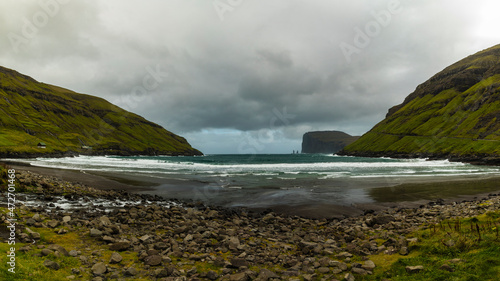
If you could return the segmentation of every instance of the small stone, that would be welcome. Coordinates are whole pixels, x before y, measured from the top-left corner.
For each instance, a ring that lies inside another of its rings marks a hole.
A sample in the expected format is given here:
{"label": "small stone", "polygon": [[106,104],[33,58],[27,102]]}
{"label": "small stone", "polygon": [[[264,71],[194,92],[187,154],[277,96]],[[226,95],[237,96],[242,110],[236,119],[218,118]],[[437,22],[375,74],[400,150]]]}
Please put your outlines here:
{"label": "small stone", "polygon": [[240,245],[240,242],[238,238],[236,237],[230,237],[229,239],[228,237],[227,243],[228,247],[232,250],[236,250]]}
{"label": "small stone", "polygon": [[352,268],[351,271],[352,272],[356,274],[362,275],[366,275],[368,274],[366,270],[362,268]]}
{"label": "small stone", "polygon": [[269,280],[273,278],[279,278],[279,276],[275,273],[271,271],[268,269],[261,269],[257,278],[260,280]]}
{"label": "small stone", "polygon": [[69,216],[64,216],[62,220],[64,224],[65,223],[69,223],[71,221],[71,217]]}
{"label": "small stone", "polygon": [[87,257],[82,255],[82,256],[79,257],[80,260],[82,264],[87,264],[88,262],[88,258]]}
{"label": "small stone", "polygon": [[340,259],[345,258],[351,258],[353,255],[347,252],[342,252],[338,254],[337,257],[338,258]]}
{"label": "small stone", "polygon": [[36,232],[31,232],[29,233],[32,239],[39,240],[41,237],[40,233]]}
{"label": "small stone", "polygon": [[128,268],[124,271],[124,275],[127,276],[134,276],[138,274],[138,272],[134,267],[130,267]]}
{"label": "small stone", "polygon": [[50,228],[54,228],[58,226],[59,225],[59,221],[55,220],[52,220],[47,223],[47,224]]}
{"label": "small stone", "polygon": [[401,247],[400,252],[399,250],[399,254],[405,256],[409,254],[408,248],[406,247]]}
{"label": "small stone", "polygon": [[343,272],[343,270],[339,268],[333,268],[332,271],[333,274],[339,274]]}
{"label": "small stone", "polygon": [[103,235],[102,231],[101,231],[97,229],[93,228],[91,229],[90,230],[90,236],[93,237],[101,237]]}
{"label": "small stone", "polygon": [[344,276],[344,280],[349,281],[355,281],[355,277],[350,273],[348,273]]}
{"label": "small stone", "polygon": [[162,262],[162,257],[158,255],[153,255],[149,256],[144,259],[144,263],[145,265],[156,266],[160,265]]}
{"label": "small stone", "polygon": [[451,266],[447,264],[443,264],[440,268],[442,270],[448,271],[449,272],[453,272],[454,270]]}
{"label": "small stone", "polygon": [[18,249],[20,250],[18,251],[23,252],[27,252],[31,251],[31,247],[29,246],[24,246]]}
{"label": "small stone", "polygon": [[47,256],[54,253],[54,251],[47,249],[42,249],[41,253],[43,257],[44,256]]}
{"label": "small stone", "polygon": [[123,251],[127,250],[130,246],[130,242],[117,242],[115,243],[110,245],[109,249],[113,251]]}
{"label": "small stone", "polygon": [[151,249],[146,251],[147,256],[158,255],[159,255],[159,251],[154,249]]}
{"label": "small stone", "polygon": [[74,275],[69,275],[71,276],[67,276],[66,279],[71,280],[73,280],[77,277]]}
{"label": "small stone", "polygon": [[330,264],[330,266],[336,267],[340,269],[342,271],[346,271],[348,269],[348,265],[346,263],[337,261],[331,261]]}
{"label": "small stone", "polygon": [[320,267],[319,269],[318,267],[318,272],[321,274],[326,274],[330,272],[330,269],[327,267]]}
{"label": "small stone", "polygon": [[59,252],[61,254],[65,256],[69,256],[69,252],[63,247],[57,244],[53,244],[48,246],[48,249]]}
{"label": "small stone", "polygon": [[104,226],[108,226],[112,224],[111,223],[110,219],[106,216],[101,216],[99,219],[100,223]]}
{"label": "small stone", "polygon": [[158,268],[157,270],[156,268],[154,275],[155,273],[156,278],[160,278],[167,277],[170,275],[167,269],[165,268]]}
{"label": "small stone", "polygon": [[107,272],[107,268],[106,265],[102,262],[101,262],[94,264],[92,267],[92,273],[95,275],[102,275],[106,273]]}
{"label": "small stone", "polygon": [[219,278],[219,276],[216,272],[211,270],[212,271],[208,271],[206,275],[206,279],[207,278],[211,280],[217,280],[215,279]]}
{"label": "small stone", "polygon": [[375,217],[374,217],[366,222],[366,225],[370,227],[372,227],[376,225],[384,225],[390,222],[395,220],[396,219],[392,216],[388,215],[380,215]]}
{"label": "small stone", "polygon": [[115,252],[113,253],[112,253],[109,263],[112,264],[120,263],[123,259],[123,258],[119,253]]}
{"label": "small stone", "polygon": [[229,276],[229,280],[232,281],[245,281],[249,280],[247,275],[245,275],[247,274],[243,272],[241,273],[237,273]]}
{"label": "small stone", "polygon": [[362,268],[369,271],[373,271],[373,270],[376,266],[374,262],[370,260],[366,260],[362,266]]}
{"label": "small stone", "polygon": [[34,215],[33,215],[32,219],[33,219],[38,222],[41,222],[42,220],[42,219],[38,213]]}
{"label": "small stone", "polygon": [[244,266],[248,266],[248,262],[244,259],[240,258],[232,258],[230,262],[232,267],[237,268],[239,268]]}
{"label": "small stone", "polygon": [[152,237],[149,235],[145,235],[141,237],[140,236],[139,240],[144,243],[145,242]]}
{"label": "small stone", "polygon": [[115,242],[115,239],[113,237],[109,236],[108,236],[107,235],[103,237],[102,240],[107,243],[111,243]]}
{"label": "small stone", "polygon": [[43,265],[48,268],[51,269],[55,270],[59,270],[60,269],[60,265],[58,263],[47,259],[47,260],[44,261]]}
{"label": "small stone", "polygon": [[184,238],[184,241],[185,243],[193,240],[193,235],[189,234]]}
{"label": "small stone", "polygon": [[408,273],[418,273],[424,269],[424,267],[420,265],[416,266],[406,266],[406,268],[405,268],[407,272]]}

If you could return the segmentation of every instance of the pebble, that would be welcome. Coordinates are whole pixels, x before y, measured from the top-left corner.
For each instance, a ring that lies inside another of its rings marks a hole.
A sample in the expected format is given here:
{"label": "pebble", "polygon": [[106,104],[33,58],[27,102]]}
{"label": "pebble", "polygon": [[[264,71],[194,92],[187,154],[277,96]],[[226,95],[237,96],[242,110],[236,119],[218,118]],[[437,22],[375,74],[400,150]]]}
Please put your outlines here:
{"label": "pebble", "polygon": [[96,275],[102,275],[107,272],[107,268],[105,264],[103,262],[99,262],[99,263],[94,264],[91,269],[93,274]]}
{"label": "pebble", "polygon": [[58,263],[47,259],[47,260],[44,261],[43,265],[48,268],[54,270],[58,270],[60,269],[60,265]]}

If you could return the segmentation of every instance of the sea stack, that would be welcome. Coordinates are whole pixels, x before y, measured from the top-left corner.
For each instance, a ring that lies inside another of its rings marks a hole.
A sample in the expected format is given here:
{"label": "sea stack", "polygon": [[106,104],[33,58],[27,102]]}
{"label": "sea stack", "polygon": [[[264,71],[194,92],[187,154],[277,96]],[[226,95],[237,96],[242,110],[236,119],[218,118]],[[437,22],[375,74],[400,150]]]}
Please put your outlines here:
{"label": "sea stack", "polygon": [[303,134],[302,153],[335,153],[339,151],[359,138],[340,131],[316,131]]}

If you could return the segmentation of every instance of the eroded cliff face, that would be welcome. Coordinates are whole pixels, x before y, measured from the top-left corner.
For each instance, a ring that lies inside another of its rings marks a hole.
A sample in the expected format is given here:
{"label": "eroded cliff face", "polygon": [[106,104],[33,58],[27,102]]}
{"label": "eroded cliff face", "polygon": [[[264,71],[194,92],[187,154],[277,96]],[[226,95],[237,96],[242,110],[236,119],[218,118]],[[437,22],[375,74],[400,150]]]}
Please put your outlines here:
{"label": "eroded cliff face", "polygon": [[318,131],[314,132],[309,132],[303,135],[302,149],[302,153],[335,153],[343,149],[344,147],[358,139],[359,137],[352,136],[343,132],[337,131]]}
{"label": "eroded cliff face", "polygon": [[[193,148],[185,139],[138,115],[124,110],[100,98],[75,92],[55,86],[39,82],[32,78],[10,69],[0,67],[0,157],[31,157],[50,156],[55,157],[81,154],[100,155],[108,154],[117,155],[201,155],[201,152]],[[45,144],[43,148],[37,146],[40,142]]]}
{"label": "eroded cliff face", "polygon": [[488,164],[500,164],[500,44],[468,57],[448,67],[417,87],[415,91],[406,98],[403,103],[390,109],[385,119],[378,124],[354,143],[346,147],[340,154],[357,156],[438,158]]}

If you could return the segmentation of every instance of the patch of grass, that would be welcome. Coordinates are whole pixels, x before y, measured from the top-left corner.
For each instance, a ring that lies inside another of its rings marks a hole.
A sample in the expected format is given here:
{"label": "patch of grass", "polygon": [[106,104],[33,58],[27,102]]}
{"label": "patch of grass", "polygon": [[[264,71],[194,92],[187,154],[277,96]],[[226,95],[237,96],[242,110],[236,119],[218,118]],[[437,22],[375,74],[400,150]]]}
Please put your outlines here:
{"label": "patch of grass", "polygon": [[[66,277],[72,275],[71,268],[77,268],[82,265],[79,260],[72,257],[53,257],[55,256],[42,257],[34,256],[32,252],[25,253],[16,251],[16,268],[15,273],[12,273],[7,270],[11,267],[5,266],[7,259],[6,254],[10,247],[8,244],[2,243],[0,246],[0,252],[5,254],[0,255],[0,261],[3,265],[0,269],[0,280],[18,280],[41,281],[63,280],[67,280]],[[45,267],[43,263],[47,258],[58,263],[62,267],[58,270],[52,270]],[[16,244],[16,249],[20,248],[28,244]],[[84,279],[90,279],[90,276],[84,275]]]}
{"label": "patch of grass", "polygon": [[[465,218],[453,220],[445,220],[436,225],[429,225],[426,229],[418,231],[415,235],[419,240],[412,248],[412,252],[409,256],[403,257],[396,255],[391,256],[383,255],[372,256],[371,258],[379,267],[370,278],[360,280],[380,280],[384,277],[394,281],[401,280],[486,280],[500,280],[500,238],[497,230],[500,226],[500,212],[498,211],[471,218]],[[410,273],[406,272],[406,266],[416,266],[421,264],[425,269],[418,273]],[[444,269],[442,265],[446,265],[451,271]]]}

